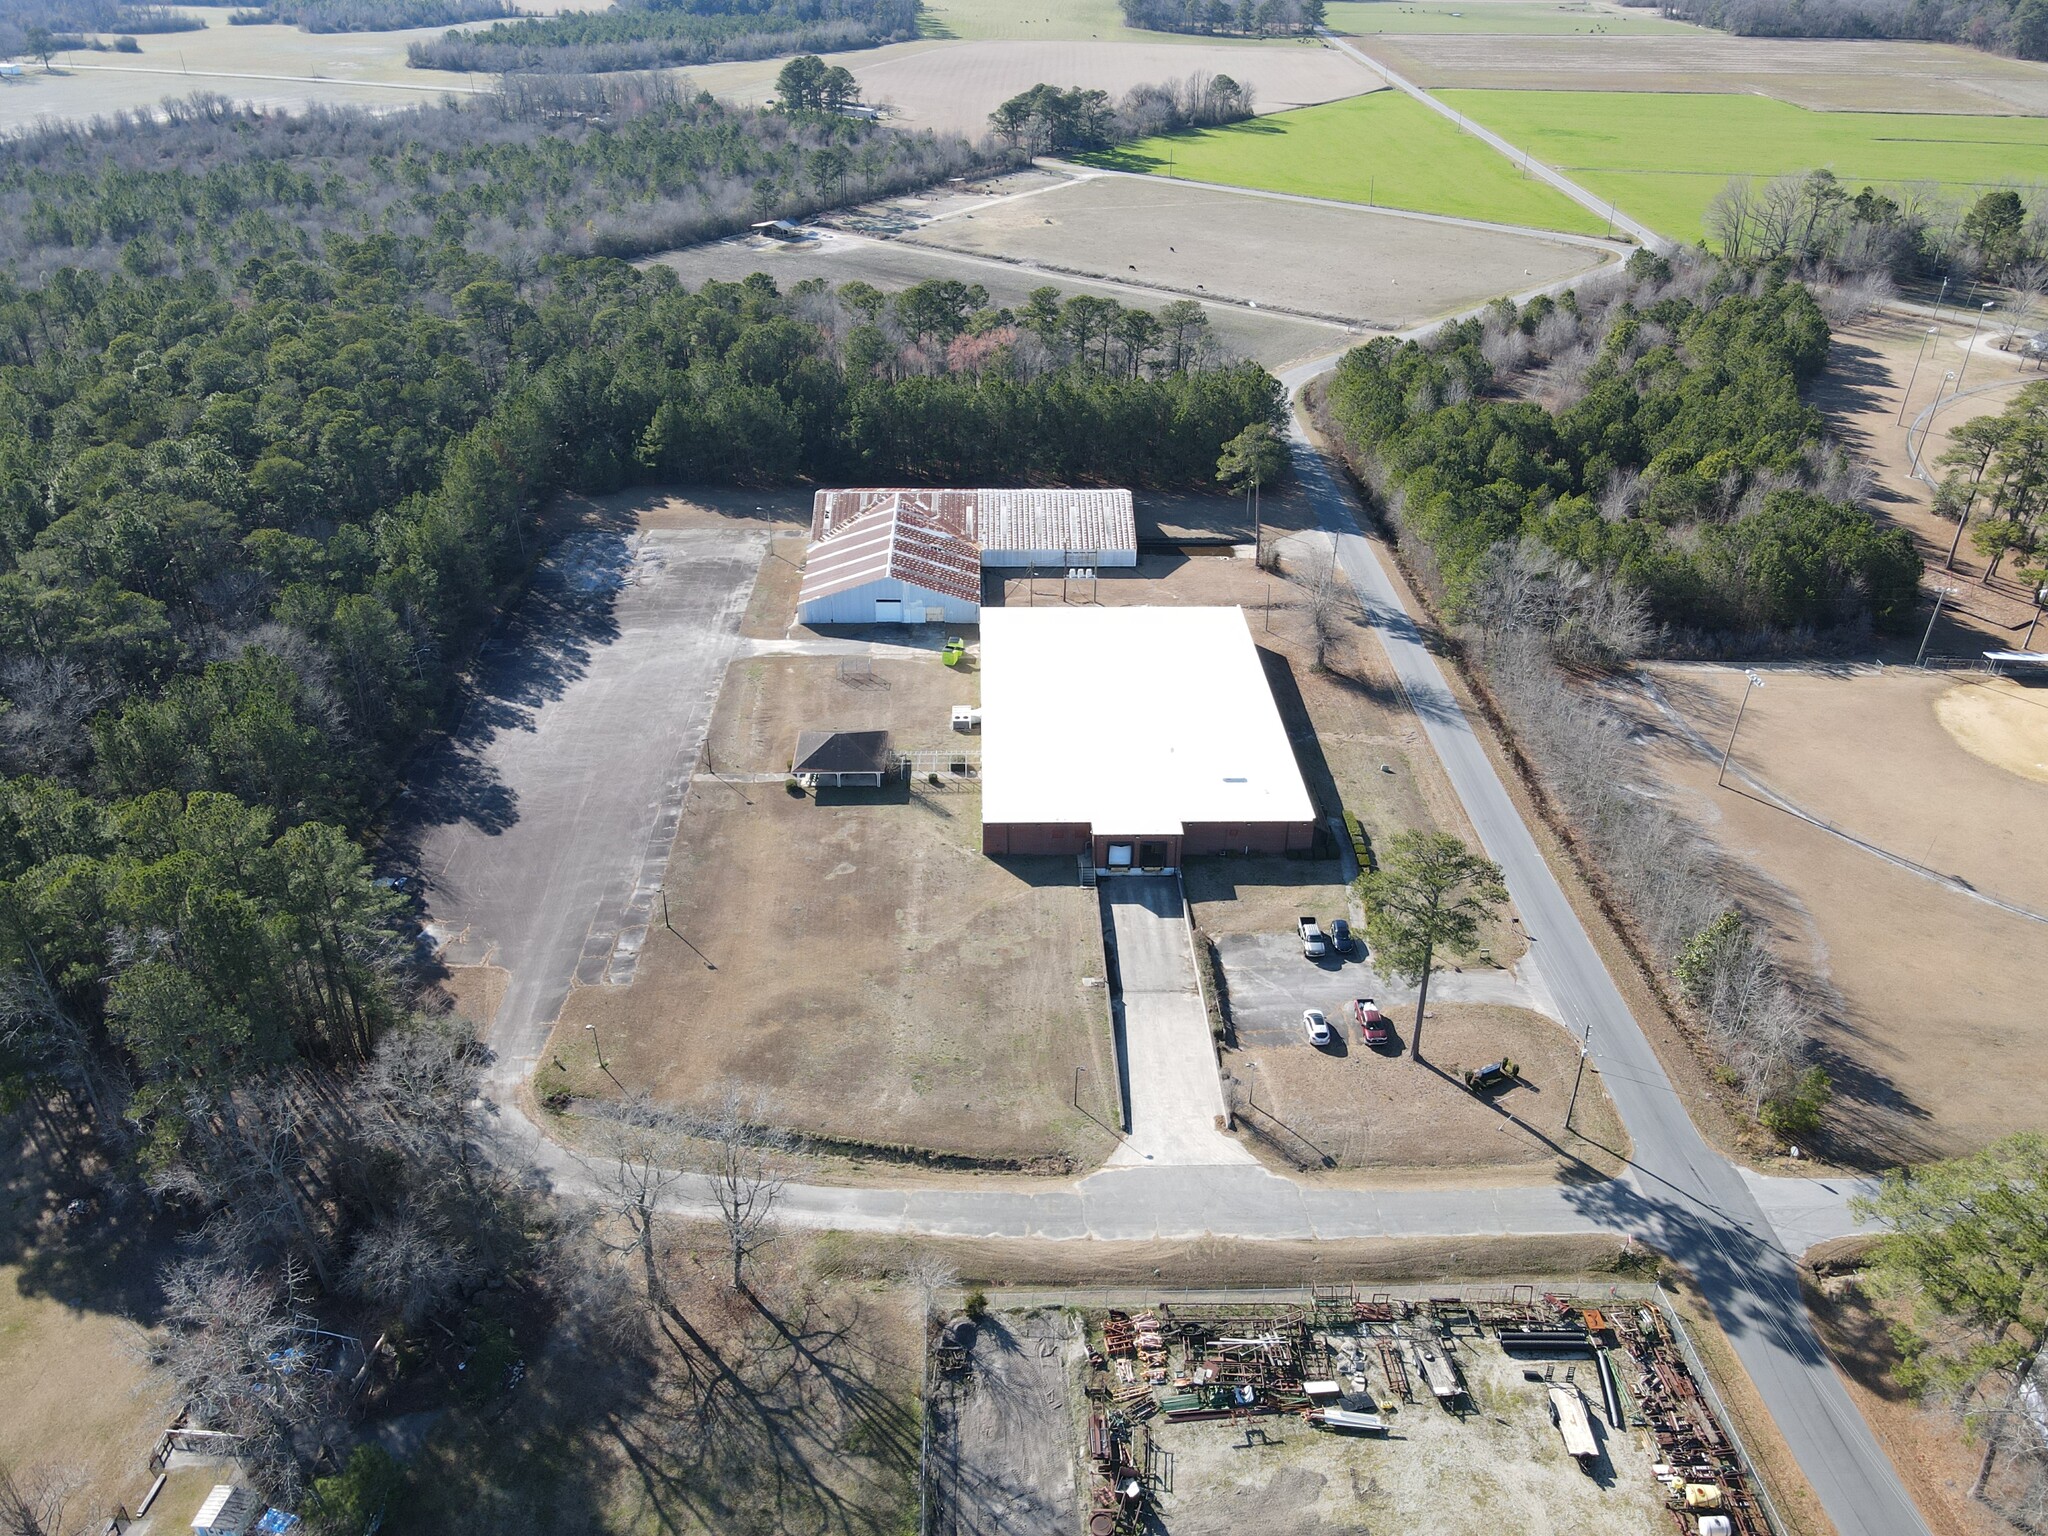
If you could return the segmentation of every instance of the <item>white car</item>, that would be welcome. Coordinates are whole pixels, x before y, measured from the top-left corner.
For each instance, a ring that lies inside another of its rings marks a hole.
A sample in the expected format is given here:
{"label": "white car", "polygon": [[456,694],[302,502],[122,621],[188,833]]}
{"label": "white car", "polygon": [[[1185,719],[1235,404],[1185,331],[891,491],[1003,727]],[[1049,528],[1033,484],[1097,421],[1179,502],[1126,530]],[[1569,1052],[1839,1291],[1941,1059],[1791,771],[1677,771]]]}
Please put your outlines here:
{"label": "white car", "polygon": [[1331,1029],[1325,1016],[1322,1011],[1311,1008],[1303,1011],[1303,1023],[1309,1042],[1314,1046],[1321,1047],[1329,1045],[1333,1038]]}

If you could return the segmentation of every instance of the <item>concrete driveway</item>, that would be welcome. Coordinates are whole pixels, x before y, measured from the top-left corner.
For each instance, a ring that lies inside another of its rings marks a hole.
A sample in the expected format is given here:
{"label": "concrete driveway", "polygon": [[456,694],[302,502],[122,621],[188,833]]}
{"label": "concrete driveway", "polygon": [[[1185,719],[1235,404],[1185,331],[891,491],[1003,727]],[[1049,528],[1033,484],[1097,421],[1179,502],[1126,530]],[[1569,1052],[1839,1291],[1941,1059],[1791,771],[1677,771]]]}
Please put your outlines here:
{"label": "concrete driveway", "polygon": [[1119,986],[1112,999],[1122,1046],[1130,1120],[1130,1133],[1109,1160],[1112,1166],[1197,1165],[1252,1162],[1251,1153],[1215,1126],[1225,1111],[1207,1013],[1199,992],[1182,889],[1177,877],[1131,876],[1106,879],[1099,888],[1115,945],[1112,971]]}
{"label": "concrete driveway", "polygon": [[[1252,934],[1219,936],[1215,942],[1223,968],[1231,1022],[1241,1045],[1308,1044],[1301,1020],[1304,1008],[1320,1008],[1334,1025],[1352,1036],[1351,1001],[1370,996],[1391,1013],[1398,1004],[1413,1004],[1416,988],[1380,974],[1365,956],[1365,945],[1355,940],[1352,954],[1308,960],[1294,934]],[[1489,968],[1462,972],[1444,970],[1432,979],[1432,1002],[1499,1003],[1542,1011],[1531,989],[1509,972]]]}
{"label": "concrete driveway", "polygon": [[512,1084],[528,1075],[571,985],[629,981],[663,874],[680,809],[767,542],[766,532],[701,529],[640,532],[624,526],[578,531],[545,558],[529,593],[486,649],[479,689],[449,743],[419,767],[407,794],[408,816],[396,844],[424,881],[429,929],[446,964],[493,962],[512,974],[490,1035],[497,1079]]}

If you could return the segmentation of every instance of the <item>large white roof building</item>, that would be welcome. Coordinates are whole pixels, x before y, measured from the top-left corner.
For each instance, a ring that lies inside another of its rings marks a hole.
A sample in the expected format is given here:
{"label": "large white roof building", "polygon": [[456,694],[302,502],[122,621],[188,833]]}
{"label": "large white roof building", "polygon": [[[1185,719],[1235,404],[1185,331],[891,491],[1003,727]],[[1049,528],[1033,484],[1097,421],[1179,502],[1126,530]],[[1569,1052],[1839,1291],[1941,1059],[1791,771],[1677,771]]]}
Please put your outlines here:
{"label": "large white roof building", "polygon": [[1289,851],[1311,847],[1316,814],[1241,608],[1063,607],[985,609],[981,622],[983,850],[997,854],[1093,853],[1100,869],[1174,868],[1186,854]]}

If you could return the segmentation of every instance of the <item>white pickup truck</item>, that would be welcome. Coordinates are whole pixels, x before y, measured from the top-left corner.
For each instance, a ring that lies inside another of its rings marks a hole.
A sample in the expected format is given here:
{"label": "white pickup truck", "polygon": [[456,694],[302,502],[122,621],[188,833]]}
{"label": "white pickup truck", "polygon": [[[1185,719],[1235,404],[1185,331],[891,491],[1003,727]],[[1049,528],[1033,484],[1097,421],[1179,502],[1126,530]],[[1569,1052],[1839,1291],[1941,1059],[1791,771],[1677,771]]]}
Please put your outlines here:
{"label": "white pickup truck", "polygon": [[1328,953],[1328,941],[1313,916],[1300,916],[1297,921],[1297,928],[1305,958],[1320,959]]}

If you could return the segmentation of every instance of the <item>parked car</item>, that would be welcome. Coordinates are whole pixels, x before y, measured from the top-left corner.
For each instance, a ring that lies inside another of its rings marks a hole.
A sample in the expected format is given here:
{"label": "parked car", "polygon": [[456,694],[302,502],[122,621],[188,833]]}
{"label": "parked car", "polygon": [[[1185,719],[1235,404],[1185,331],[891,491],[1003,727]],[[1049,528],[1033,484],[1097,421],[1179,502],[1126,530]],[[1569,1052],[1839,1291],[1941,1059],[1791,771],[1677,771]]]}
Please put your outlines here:
{"label": "parked car", "polygon": [[1354,1019],[1358,1026],[1361,1038],[1367,1046],[1382,1046],[1392,1042],[1393,1034],[1390,1022],[1378,1008],[1373,998],[1355,999],[1353,1007]]}
{"label": "parked car", "polygon": [[1329,1045],[1332,1040],[1332,1031],[1324,1014],[1319,1010],[1312,1008],[1303,1011],[1303,1022],[1308,1039],[1313,1046],[1322,1047]]}
{"label": "parked car", "polygon": [[1328,951],[1327,941],[1314,916],[1300,916],[1297,922],[1297,929],[1302,944],[1304,956],[1311,959],[1321,959]]}
{"label": "parked car", "polygon": [[1352,930],[1346,918],[1338,918],[1333,921],[1329,936],[1331,948],[1338,954],[1349,954],[1353,946]]}

